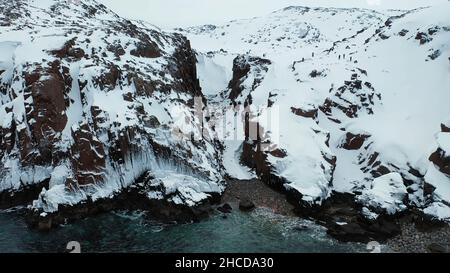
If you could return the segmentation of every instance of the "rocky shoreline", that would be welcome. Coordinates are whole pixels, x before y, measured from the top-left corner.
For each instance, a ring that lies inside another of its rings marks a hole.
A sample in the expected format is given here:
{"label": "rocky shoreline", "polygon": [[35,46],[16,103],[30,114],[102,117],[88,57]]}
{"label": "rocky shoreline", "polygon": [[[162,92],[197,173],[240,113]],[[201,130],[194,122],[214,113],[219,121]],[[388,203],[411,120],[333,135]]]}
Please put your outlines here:
{"label": "rocky shoreline", "polygon": [[253,180],[239,181],[233,180],[228,182],[228,187],[224,194],[222,201],[224,203],[236,204],[239,200],[250,199],[258,207],[263,207],[271,209],[275,213],[293,216],[297,216],[315,221],[328,229],[327,233],[332,237],[343,242],[364,242],[377,241],[384,242],[388,239],[401,233],[400,226],[394,217],[380,216],[376,221],[368,221],[361,216],[359,209],[353,198],[350,194],[340,194],[336,193],[321,206],[312,207],[308,208],[300,205],[297,198],[290,191],[283,191],[276,187],[271,187],[261,181],[255,179]]}
{"label": "rocky shoreline", "polygon": [[92,200],[73,206],[60,207],[58,212],[42,215],[40,211],[30,210],[26,217],[28,227],[43,231],[48,231],[62,225],[88,217],[116,210],[140,210],[147,211],[154,218],[164,222],[176,222],[180,223],[195,222],[208,217],[215,210],[223,213],[223,217],[227,219],[227,214],[239,209],[246,211],[256,208],[266,208],[277,214],[294,217],[302,217],[313,221],[327,228],[327,234],[341,242],[365,242],[376,241],[386,246],[389,251],[403,253],[450,252],[450,226],[444,223],[428,221],[420,212],[413,211],[396,218],[392,217],[382,216],[376,221],[372,222],[363,219],[350,194],[334,194],[320,209],[314,208],[308,211],[295,205],[293,197],[277,189],[272,188],[259,180],[227,180],[227,187],[222,196],[213,193],[209,199],[193,207],[179,205],[163,200],[152,200],[147,198],[140,186],[132,186],[111,198],[92,201]]}
{"label": "rocky shoreline", "polygon": [[[164,199],[152,199],[148,198],[144,183],[137,183],[116,194],[109,198],[105,198],[94,201],[90,199],[72,206],[60,206],[56,212],[52,213],[47,213],[34,209],[30,209],[26,216],[26,220],[29,227],[42,231],[49,231],[61,225],[89,217],[112,211],[121,210],[128,210],[132,211],[137,210],[149,212],[152,217],[163,222],[173,222],[182,223],[195,222],[208,217],[214,206],[220,202],[220,195],[217,193],[209,193],[209,198],[193,206],[179,205]],[[144,174],[141,178],[145,178]]]}
{"label": "rocky shoreline", "polygon": [[402,219],[400,224],[401,228],[401,234],[390,239],[386,242],[386,246],[393,252],[408,253],[450,253],[450,226],[445,224],[425,227],[414,223],[407,217]]}
{"label": "rocky shoreline", "polygon": [[278,191],[255,179],[242,181],[232,180],[228,182],[228,187],[222,198],[222,204],[230,204],[234,209],[241,200],[250,198],[256,207],[270,208],[274,213],[291,216],[298,216],[307,218],[327,228],[327,233],[332,237],[343,242],[365,242],[376,241],[385,245],[390,252],[409,253],[446,252],[450,251],[450,226],[444,223],[430,221],[419,212],[412,212],[398,217],[398,218],[383,216],[377,221],[371,222],[362,218],[351,196],[344,194],[336,194],[326,202],[320,210],[306,212],[295,206],[295,200]]}
{"label": "rocky shoreline", "polygon": [[19,206],[25,204],[30,203],[41,193],[43,188],[49,188],[49,181],[48,179],[43,182],[36,184],[22,187],[20,190],[16,191],[9,190],[11,191],[0,192],[0,209],[7,209],[12,207]]}

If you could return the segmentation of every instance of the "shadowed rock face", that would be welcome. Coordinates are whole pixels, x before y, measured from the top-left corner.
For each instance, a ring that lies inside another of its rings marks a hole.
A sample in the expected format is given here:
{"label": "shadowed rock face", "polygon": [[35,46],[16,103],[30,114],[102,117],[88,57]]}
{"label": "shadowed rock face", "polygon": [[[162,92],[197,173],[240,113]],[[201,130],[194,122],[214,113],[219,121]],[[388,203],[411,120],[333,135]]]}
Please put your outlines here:
{"label": "shadowed rock face", "polygon": [[449,128],[447,123],[447,125],[445,124],[441,124],[441,131],[443,132],[450,133],[450,126]]}
{"label": "shadowed rock face", "polygon": [[[438,148],[435,152],[430,155],[429,159],[440,171],[448,176],[450,176],[450,156],[448,152],[440,148]],[[441,132],[445,134],[449,133],[450,131],[446,124],[441,124]]]}
{"label": "shadowed rock face", "polygon": [[232,101],[239,97],[244,89],[250,89],[243,85],[244,82],[249,79],[249,76],[253,76],[253,82],[247,83],[251,85],[251,91],[255,90],[259,85],[264,77],[264,74],[268,71],[268,67],[272,62],[269,60],[257,57],[243,55],[239,55],[234,59],[233,64],[233,75],[232,79],[229,84],[228,88],[230,89],[229,97]]}
{"label": "shadowed rock face", "polygon": [[445,153],[442,149],[439,149],[431,155],[429,159],[432,162],[438,167],[441,172],[449,176],[450,176],[450,156]]}

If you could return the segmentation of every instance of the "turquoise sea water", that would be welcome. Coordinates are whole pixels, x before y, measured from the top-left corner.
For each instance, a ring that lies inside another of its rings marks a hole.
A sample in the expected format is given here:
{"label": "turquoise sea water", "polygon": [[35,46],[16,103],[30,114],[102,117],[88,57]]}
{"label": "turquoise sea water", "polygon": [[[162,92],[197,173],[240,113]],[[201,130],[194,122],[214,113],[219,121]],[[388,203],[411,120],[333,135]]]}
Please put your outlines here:
{"label": "turquoise sea water", "polygon": [[[265,209],[257,209],[249,213],[234,211],[224,219],[222,214],[218,213],[198,223],[186,224],[163,224],[153,220],[146,213],[130,212],[114,212],[82,220],[45,233],[30,229],[26,226],[23,215],[23,210],[0,211],[0,252],[65,252],[68,241],[76,241],[80,243],[82,252],[127,252],[186,253],[211,252],[215,253],[240,252],[256,253],[261,252],[279,253],[294,252],[367,252],[364,244],[340,243],[328,237],[322,227],[316,225],[311,222],[294,217],[276,215]],[[300,225],[307,230],[299,229]]]}

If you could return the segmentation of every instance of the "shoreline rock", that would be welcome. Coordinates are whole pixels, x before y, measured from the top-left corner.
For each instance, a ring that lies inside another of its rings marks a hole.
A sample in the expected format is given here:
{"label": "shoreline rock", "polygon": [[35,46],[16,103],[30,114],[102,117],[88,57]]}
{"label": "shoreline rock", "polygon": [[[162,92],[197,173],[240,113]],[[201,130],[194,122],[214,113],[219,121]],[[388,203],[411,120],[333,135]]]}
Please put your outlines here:
{"label": "shoreline rock", "polygon": [[226,203],[225,204],[217,208],[217,210],[223,213],[230,213],[232,212],[232,208],[230,204]]}
{"label": "shoreline rock", "polygon": [[56,213],[44,213],[39,210],[30,210],[26,216],[26,221],[29,227],[42,231],[48,231],[61,225],[82,219],[116,210],[139,210],[149,212],[151,216],[163,222],[176,222],[180,223],[197,222],[208,217],[213,209],[212,207],[220,202],[220,195],[216,193],[209,193],[210,197],[202,202],[194,206],[180,205],[165,200],[149,199],[141,190],[139,186],[132,186],[111,198],[105,198],[94,201],[90,200],[71,206],[61,206]]}
{"label": "shoreline rock", "polygon": [[49,184],[49,180],[48,179],[40,183],[26,186],[25,186],[17,191],[10,191],[0,192],[0,209],[7,209],[22,205],[26,205],[31,203],[32,201],[37,199],[43,188],[48,188]]}
{"label": "shoreline rock", "polygon": [[245,198],[246,199],[242,199],[239,203],[239,209],[242,211],[250,211],[254,209],[255,208],[255,204],[250,200]]}

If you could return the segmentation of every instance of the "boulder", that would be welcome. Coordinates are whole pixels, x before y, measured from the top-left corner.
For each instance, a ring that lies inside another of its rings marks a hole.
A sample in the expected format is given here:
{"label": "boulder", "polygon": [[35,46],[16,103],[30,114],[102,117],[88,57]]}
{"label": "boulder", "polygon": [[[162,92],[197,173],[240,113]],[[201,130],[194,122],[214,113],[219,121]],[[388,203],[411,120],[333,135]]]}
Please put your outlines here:
{"label": "boulder", "polygon": [[433,253],[447,253],[447,248],[444,246],[437,243],[433,243],[427,246],[427,248],[428,252]]}
{"label": "boulder", "polygon": [[242,199],[239,204],[239,209],[243,211],[249,211],[255,208],[255,204],[250,200],[246,198],[244,199]]}
{"label": "boulder", "polygon": [[232,209],[232,207],[227,203],[226,203],[221,206],[217,208],[217,210],[223,213],[231,213]]}
{"label": "boulder", "polygon": [[331,236],[339,240],[345,242],[349,242],[358,241],[367,242],[371,240],[369,239],[371,235],[372,234],[365,229],[359,224],[357,223],[346,223],[344,224],[336,224],[329,227],[328,228],[327,233]]}
{"label": "boulder", "polygon": [[296,227],[295,225],[294,230],[299,231],[305,231],[309,230],[309,227],[306,225],[299,225],[297,226]]}

